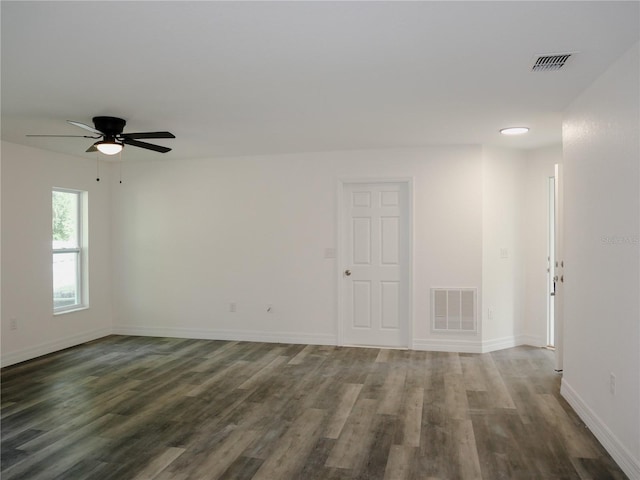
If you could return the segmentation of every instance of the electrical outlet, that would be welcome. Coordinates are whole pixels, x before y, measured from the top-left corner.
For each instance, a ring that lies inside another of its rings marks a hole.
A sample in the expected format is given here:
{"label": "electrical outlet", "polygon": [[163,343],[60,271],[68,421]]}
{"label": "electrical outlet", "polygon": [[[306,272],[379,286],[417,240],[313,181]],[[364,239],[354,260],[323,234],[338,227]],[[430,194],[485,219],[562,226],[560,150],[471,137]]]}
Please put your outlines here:
{"label": "electrical outlet", "polygon": [[614,373],[610,373],[610,391],[611,395],[615,395],[616,393],[616,375],[615,377]]}
{"label": "electrical outlet", "polygon": [[232,313],[237,311],[237,304],[235,302],[231,302],[229,305],[229,312],[233,312]]}
{"label": "electrical outlet", "polygon": [[10,321],[10,330],[17,330],[18,328],[18,322],[16,318],[11,318]]}

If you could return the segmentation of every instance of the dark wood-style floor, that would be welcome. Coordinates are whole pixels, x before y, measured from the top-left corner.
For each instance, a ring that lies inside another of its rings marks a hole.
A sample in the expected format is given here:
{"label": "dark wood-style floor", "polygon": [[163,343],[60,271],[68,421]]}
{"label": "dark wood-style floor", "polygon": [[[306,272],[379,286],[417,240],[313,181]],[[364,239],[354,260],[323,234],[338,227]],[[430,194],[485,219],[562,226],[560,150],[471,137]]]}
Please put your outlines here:
{"label": "dark wood-style floor", "polygon": [[137,337],[112,336],[2,370],[2,479],[115,479],[197,480],[208,479],[389,479],[488,479],[587,479],[598,480],[627,478],[559,394],[560,377],[554,374],[550,351],[521,347],[484,355]]}

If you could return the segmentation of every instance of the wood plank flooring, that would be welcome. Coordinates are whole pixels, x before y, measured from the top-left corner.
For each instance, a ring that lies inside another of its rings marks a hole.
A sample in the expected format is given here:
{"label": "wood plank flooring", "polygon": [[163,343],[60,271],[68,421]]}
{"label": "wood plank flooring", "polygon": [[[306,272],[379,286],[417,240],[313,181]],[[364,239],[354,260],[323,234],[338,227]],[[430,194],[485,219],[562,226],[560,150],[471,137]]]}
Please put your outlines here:
{"label": "wood plank flooring", "polygon": [[598,480],[627,478],[559,394],[560,377],[554,374],[550,351],[524,346],[484,355],[139,337],[112,336],[1,370],[2,479],[180,480],[227,479],[310,480],[369,479],[487,480],[564,479]]}

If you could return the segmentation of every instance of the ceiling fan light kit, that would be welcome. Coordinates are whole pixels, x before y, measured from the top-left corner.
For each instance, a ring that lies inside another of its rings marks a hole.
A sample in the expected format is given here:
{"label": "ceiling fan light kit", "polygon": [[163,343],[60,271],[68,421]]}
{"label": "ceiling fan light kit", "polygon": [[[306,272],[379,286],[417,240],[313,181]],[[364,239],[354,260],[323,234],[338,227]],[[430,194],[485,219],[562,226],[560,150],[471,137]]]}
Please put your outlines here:
{"label": "ceiling fan light kit", "polygon": [[106,155],[113,155],[117,154],[121,152],[123,148],[123,144],[119,143],[114,140],[104,140],[106,141],[101,141],[94,144],[98,151]]}

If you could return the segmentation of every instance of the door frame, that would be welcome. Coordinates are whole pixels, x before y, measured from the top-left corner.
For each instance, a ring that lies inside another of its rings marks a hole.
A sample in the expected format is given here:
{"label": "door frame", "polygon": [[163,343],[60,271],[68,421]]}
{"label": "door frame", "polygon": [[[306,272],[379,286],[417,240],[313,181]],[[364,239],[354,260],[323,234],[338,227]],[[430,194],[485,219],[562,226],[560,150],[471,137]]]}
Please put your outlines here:
{"label": "door frame", "polygon": [[407,259],[407,322],[407,349],[413,349],[414,331],[413,285],[414,281],[413,263],[414,251],[413,230],[414,220],[414,198],[413,187],[414,181],[413,177],[338,177],[336,192],[337,196],[336,207],[336,241],[337,259],[335,271],[336,291],[337,346],[344,346],[344,318],[343,309],[344,303],[343,288],[343,272],[346,262],[346,253],[343,248],[346,233],[344,229],[345,220],[344,195],[346,185],[359,184],[402,184],[406,187],[407,197]]}
{"label": "door frame", "polygon": [[548,258],[547,265],[547,288],[546,292],[547,302],[547,313],[546,346],[555,348],[555,292],[556,288],[554,279],[556,270],[555,264],[556,258],[556,180],[554,171],[554,176],[548,177],[547,190],[547,227],[548,231],[547,240],[547,254]]}
{"label": "door frame", "polygon": [[555,247],[556,263],[554,273],[557,277],[554,301],[555,341],[555,372],[562,372],[564,363],[564,254],[564,203],[563,180],[563,164],[555,164],[555,236],[556,243]]}

